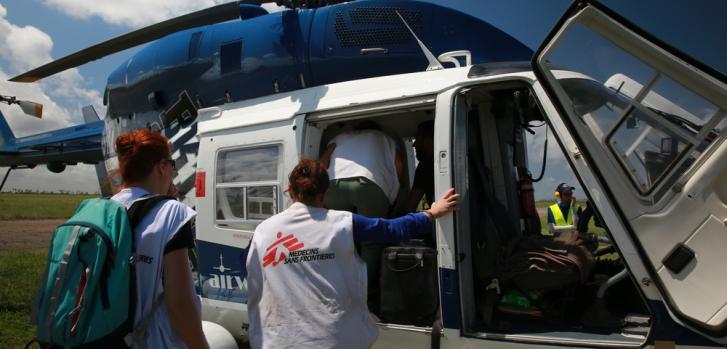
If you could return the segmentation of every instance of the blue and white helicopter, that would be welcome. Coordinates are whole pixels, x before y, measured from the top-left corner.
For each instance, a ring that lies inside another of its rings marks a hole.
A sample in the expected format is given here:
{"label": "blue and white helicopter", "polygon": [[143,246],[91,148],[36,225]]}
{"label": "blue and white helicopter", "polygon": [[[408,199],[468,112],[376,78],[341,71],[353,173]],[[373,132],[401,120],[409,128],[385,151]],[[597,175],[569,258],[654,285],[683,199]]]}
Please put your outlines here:
{"label": "blue and white helicopter", "polygon": [[[57,172],[78,162],[95,163],[105,196],[118,184],[106,178],[117,166],[112,142],[120,133],[139,128],[158,129],[170,138],[179,172],[175,180],[183,199],[197,208],[197,275],[208,339],[221,347],[245,338],[248,319],[244,259],[255,225],[292,203],[284,192],[287,175],[300,157],[317,158],[322,145],[351,123],[369,119],[397,138],[408,153],[409,181],[415,165],[411,143],[419,123],[434,119],[434,176],[436,194],[453,186],[464,195],[461,211],[436,223],[438,289],[434,292],[440,326],[382,321],[376,347],[517,348],[528,346],[624,347],[628,348],[723,347],[727,341],[727,279],[722,275],[727,247],[727,97],[727,77],[661,42],[596,1],[574,2],[535,54],[512,37],[475,18],[434,4],[411,1],[348,1],[277,1],[291,10],[268,14],[257,1],[236,1],[165,21],[93,46],[11,79],[20,82],[31,82],[136,45],[154,41],[110,74],[104,98],[108,113],[100,122],[91,109],[84,110],[85,125],[17,139],[1,118],[0,166],[29,167],[44,163]],[[557,291],[550,304],[514,310],[501,302],[497,255],[507,242],[538,231],[532,195],[524,186],[529,179],[528,157],[536,156],[523,140],[532,122],[546,121],[607,231],[607,243],[619,256],[606,267],[595,267],[587,285],[568,285]],[[492,217],[492,207],[501,208],[499,218]]]}

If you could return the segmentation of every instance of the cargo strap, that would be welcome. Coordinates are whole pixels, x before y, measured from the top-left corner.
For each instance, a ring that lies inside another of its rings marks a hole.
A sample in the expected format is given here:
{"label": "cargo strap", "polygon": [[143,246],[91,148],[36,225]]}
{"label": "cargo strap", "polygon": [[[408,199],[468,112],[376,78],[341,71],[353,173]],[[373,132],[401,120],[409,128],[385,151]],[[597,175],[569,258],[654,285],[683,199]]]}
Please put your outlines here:
{"label": "cargo strap", "polygon": [[430,347],[432,349],[440,349],[442,332],[443,327],[442,320],[438,318],[434,322],[432,326],[431,338]]}
{"label": "cargo strap", "polygon": [[[149,195],[136,200],[127,211],[131,228],[135,237],[135,229],[158,203],[168,200],[176,200],[173,197],[160,195]],[[150,325],[159,307],[162,303],[164,299],[164,293],[163,291],[152,304],[151,308],[148,313],[144,316],[138,326],[124,337],[125,343],[130,347],[135,343],[141,349],[148,349],[148,345],[145,339]],[[132,257],[135,263],[137,255],[136,252],[136,238],[132,239]],[[133,267],[131,278],[132,286],[136,281],[136,276],[135,267]]]}
{"label": "cargo strap", "polygon": [[46,331],[49,335],[52,343],[52,333],[51,329],[52,325],[52,320],[55,316],[55,311],[57,310],[59,298],[59,294],[64,283],[66,270],[68,265],[68,261],[77,238],[80,234],[81,230],[84,229],[84,234],[89,228],[78,226],[74,226],[71,235],[65,248],[63,257],[60,263],[60,268],[55,277],[53,289],[50,300],[51,302],[48,315],[45,322]]}
{"label": "cargo strap", "polygon": [[485,325],[489,328],[493,328],[494,324],[494,312],[498,301],[500,297],[501,291],[499,283],[499,279],[493,278],[490,282],[485,288],[484,295],[483,318]]}

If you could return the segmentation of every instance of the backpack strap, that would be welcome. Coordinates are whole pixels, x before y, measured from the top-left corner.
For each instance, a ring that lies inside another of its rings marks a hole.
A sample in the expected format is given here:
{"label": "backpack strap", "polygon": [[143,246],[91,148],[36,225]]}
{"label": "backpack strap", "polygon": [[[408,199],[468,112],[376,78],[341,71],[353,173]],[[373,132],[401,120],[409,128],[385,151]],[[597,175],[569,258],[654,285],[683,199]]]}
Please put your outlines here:
{"label": "backpack strap", "polygon": [[[129,222],[133,232],[144,218],[161,202],[169,200],[177,200],[173,197],[164,195],[149,195],[141,198],[135,201],[127,211]],[[148,327],[151,323],[156,311],[163,302],[164,296],[163,291],[152,304],[150,311],[143,317],[140,323],[136,328],[132,328],[131,332],[124,337],[126,343],[130,348],[134,342],[142,349],[147,349],[147,345],[145,339]],[[136,262],[136,238],[132,240],[132,255],[133,261],[132,266]],[[132,285],[132,289],[135,289],[136,275],[135,266],[131,269],[132,271],[131,279]],[[130,303],[130,307],[135,306]],[[135,231],[133,236],[135,237]]]}
{"label": "backpack strap", "polygon": [[[136,228],[147,215],[155,208],[158,203],[169,200],[177,200],[173,197],[164,195],[148,195],[136,200],[127,210],[127,214],[130,226],[133,232]],[[132,255],[135,261],[136,257],[136,239],[132,238]],[[135,233],[131,236],[135,237]]]}
{"label": "backpack strap", "polygon": [[133,230],[139,225],[142,219],[146,217],[153,208],[159,203],[163,201],[171,200],[175,200],[177,199],[171,196],[161,195],[149,195],[141,198],[135,201],[127,211],[127,214],[129,218],[129,222],[132,229]]}
{"label": "backpack strap", "polygon": [[85,232],[88,228],[76,225],[73,228],[71,235],[65,248],[64,249],[64,253],[61,261],[59,270],[56,274],[53,288],[50,299],[49,313],[47,314],[45,322],[46,333],[52,333],[51,328],[52,324],[58,305],[60,293],[62,286],[65,282],[65,276],[69,258],[71,254],[77,238],[81,233],[81,229]]}

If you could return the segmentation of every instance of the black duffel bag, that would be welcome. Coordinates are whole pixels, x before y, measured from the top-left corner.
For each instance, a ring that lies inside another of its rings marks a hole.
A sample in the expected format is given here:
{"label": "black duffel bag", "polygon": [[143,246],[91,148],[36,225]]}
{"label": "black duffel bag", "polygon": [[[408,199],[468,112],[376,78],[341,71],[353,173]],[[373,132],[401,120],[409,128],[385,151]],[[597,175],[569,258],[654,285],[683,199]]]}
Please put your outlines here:
{"label": "black duffel bag", "polygon": [[380,316],[383,322],[421,326],[432,326],[438,307],[438,287],[436,250],[430,247],[416,246],[393,246],[384,248],[382,255],[380,282]]}

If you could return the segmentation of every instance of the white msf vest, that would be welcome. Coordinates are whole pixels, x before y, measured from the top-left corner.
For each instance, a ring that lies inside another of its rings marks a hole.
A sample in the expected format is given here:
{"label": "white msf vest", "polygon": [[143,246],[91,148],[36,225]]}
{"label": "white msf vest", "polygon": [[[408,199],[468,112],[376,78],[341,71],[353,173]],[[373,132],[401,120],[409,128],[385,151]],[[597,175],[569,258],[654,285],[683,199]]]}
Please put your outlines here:
{"label": "white msf vest", "polygon": [[[136,287],[138,296],[135,313],[134,326],[138,326],[142,318],[150,312],[153,303],[164,290],[163,283],[163,273],[164,251],[166,245],[175,235],[181,227],[196,216],[196,212],[184,204],[174,200],[170,200],[159,204],[144,217],[135,230],[137,259],[136,266]],[[167,306],[163,301],[156,311],[148,328],[146,341],[148,348],[187,348],[174,331],[168,319]],[[150,193],[140,188],[127,188],[110,198],[124,205],[128,209],[138,199]],[[197,309],[201,310],[201,303],[199,297],[195,297]],[[193,282],[189,286],[194,295],[196,293]],[[135,343],[134,347],[139,348]]]}
{"label": "white msf vest", "polygon": [[379,186],[388,198],[390,203],[394,202],[398,194],[400,184],[397,176],[395,163],[396,145],[394,140],[382,132],[375,130],[364,130],[342,133],[329,142],[335,143],[336,147],[332,154],[328,172],[330,180],[358,177],[365,177]]}
{"label": "white msf vest", "polygon": [[290,208],[262,222],[255,231],[247,256],[248,313],[250,320],[250,341],[252,348],[339,348],[344,349],[369,348],[378,337],[378,329],[370,316],[366,303],[367,291],[366,267],[355,252],[352,228],[352,215],[348,212],[309,207],[301,203],[294,203]]}

